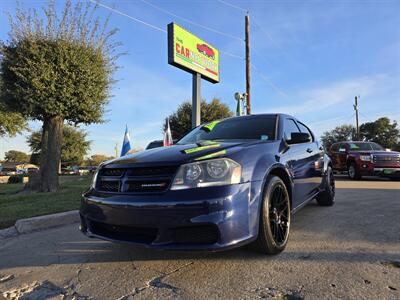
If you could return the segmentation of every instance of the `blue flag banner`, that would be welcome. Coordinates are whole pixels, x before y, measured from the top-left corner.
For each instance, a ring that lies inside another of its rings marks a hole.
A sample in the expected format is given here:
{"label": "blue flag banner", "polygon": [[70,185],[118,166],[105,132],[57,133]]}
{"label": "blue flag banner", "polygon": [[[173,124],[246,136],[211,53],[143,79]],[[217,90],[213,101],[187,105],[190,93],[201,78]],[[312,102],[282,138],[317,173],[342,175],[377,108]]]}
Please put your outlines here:
{"label": "blue flag banner", "polygon": [[126,128],[123,142],[121,152],[121,157],[126,155],[130,150],[131,149],[130,142],[130,138],[128,130],[128,129],[127,125]]}

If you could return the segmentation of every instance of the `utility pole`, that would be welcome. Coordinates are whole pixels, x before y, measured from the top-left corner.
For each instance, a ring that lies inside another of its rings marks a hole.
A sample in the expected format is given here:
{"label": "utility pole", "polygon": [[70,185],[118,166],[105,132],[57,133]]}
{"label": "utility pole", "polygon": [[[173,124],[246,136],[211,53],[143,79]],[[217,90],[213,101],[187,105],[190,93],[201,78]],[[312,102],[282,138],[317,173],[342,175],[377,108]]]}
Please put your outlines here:
{"label": "utility pole", "polygon": [[118,141],[115,145],[115,157],[118,158],[119,157],[118,152]]}
{"label": "utility pole", "polygon": [[356,117],[356,139],[359,140],[359,124],[358,107],[358,98],[359,97],[355,96],[355,104],[353,106],[355,111]]}
{"label": "utility pole", "polygon": [[249,15],[248,12],[245,18],[245,36],[246,64],[246,94],[247,106],[246,104],[247,111],[247,115],[251,115],[251,103],[250,82],[250,43],[249,39],[250,31],[250,26]]}

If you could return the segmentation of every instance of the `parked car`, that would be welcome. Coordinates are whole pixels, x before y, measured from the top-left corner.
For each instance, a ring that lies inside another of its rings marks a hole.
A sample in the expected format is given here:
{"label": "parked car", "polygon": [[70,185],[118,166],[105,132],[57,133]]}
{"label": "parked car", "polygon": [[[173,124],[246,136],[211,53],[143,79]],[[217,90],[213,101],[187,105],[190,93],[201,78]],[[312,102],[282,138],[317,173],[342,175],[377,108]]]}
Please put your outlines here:
{"label": "parked car", "polygon": [[[156,140],[151,142],[147,145],[146,150],[160,147],[163,147],[163,140]],[[178,140],[173,140],[174,145],[177,141]]]}
{"label": "parked car", "polygon": [[206,44],[197,44],[197,50],[201,53],[202,53],[208,57],[212,59],[215,59],[215,54],[213,49]]}
{"label": "parked car", "polygon": [[383,147],[376,143],[371,142],[367,142],[345,141],[347,142],[334,143],[329,150],[329,155],[332,161],[333,169],[337,171],[347,171],[350,178],[354,180],[360,179],[364,176],[372,176],[376,175],[396,179],[400,179],[400,152],[388,151]]}
{"label": "parked car", "polygon": [[284,249],[288,240],[292,215],[308,202],[314,199],[322,206],[334,205],[335,184],[330,160],[308,127],[291,116],[282,114],[264,114],[229,118],[212,122],[195,128],[173,146],[157,148],[118,158],[101,165],[94,177],[92,185],[83,196],[80,209],[81,223],[80,229],[85,235],[112,241],[127,242],[145,245],[152,248],[170,249],[223,250],[253,242],[256,248],[268,254],[276,254]]}

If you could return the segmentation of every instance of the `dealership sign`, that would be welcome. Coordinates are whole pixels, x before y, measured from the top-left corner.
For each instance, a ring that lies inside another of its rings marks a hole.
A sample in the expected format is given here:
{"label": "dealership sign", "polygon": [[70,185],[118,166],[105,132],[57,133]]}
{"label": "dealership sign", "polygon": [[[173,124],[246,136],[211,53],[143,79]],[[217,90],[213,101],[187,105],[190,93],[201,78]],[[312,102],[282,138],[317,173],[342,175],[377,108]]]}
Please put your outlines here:
{"label": "dealership sign", "polygon": [[201,77],[213,83],[219,83],[219,54],[218,50],[206,42],[174,23],[170,23],[168,26],[168,63],[193,74],[197,73],[201,74]]}

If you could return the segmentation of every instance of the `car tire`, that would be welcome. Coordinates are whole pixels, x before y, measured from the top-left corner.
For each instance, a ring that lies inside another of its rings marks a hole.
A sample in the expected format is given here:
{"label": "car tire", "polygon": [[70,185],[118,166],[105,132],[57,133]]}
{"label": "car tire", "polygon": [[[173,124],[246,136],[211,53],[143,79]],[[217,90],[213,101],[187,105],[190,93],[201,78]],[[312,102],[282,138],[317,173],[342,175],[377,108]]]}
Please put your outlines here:
{"label": "car tire", "polygon": [[326,176],[324,176],[322,186],[323,184],[323,191],[322,191],[317,195],[316,199],[317,203],[321,206],[330,206],[334,205],[335,199],[335,181],[333,171],[330,165],[328,167]]}
{"label": "car tire", "polygon": [[355,180],[360,180],[362,176],[361,175],[355,163],[350,163],[348,166],[348,175],[350,179]]}
{"label": "car tire", "polygon": [[272,176],[268,178],[264,191],[261,206],[259,224],[259,230],[257,240],[252,244],[257,251],[270,255],[277,254],[284,250],[288,240],[290,228],[291,208],[289,194],[283,181],[278,176]]}

